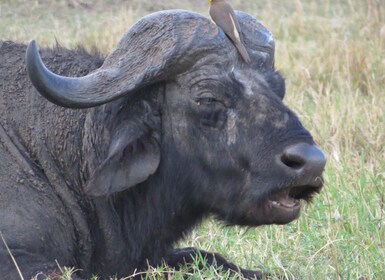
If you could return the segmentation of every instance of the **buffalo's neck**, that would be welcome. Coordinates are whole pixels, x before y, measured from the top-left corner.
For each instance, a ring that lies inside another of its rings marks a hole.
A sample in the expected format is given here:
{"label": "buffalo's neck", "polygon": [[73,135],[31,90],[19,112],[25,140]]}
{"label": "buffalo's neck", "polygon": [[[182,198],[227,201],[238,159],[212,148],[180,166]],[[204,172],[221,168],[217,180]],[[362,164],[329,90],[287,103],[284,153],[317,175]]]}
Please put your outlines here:
{"label": "buffalo's neck", "polygon": [[[148,263],[152,265],[158,265],[169,249],[186,233],[203,218],[203,211],[195,205],[191,193],[192,189],[187,180],[175,172],[170,173],[160,169],[156,174],[143,183],[127,191],[116,194],[108,198],[98,198],[94,200],[98,223],[93,225],[98,228],[99,235],[95,236],[98,240],[95,244],[93,259],[96,271],[100,271],[103,265],[112,273],[117,273],[121,276],[126,276],[136,269],[145,269]],[[163,166],[168,164],[162,162]]]}

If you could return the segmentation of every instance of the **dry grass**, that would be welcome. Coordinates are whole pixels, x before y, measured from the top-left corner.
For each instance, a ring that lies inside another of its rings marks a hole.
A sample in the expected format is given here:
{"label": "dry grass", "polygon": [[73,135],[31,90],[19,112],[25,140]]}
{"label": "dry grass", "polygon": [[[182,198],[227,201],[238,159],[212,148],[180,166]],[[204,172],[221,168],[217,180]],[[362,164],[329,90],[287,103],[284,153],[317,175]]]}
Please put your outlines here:
{"label": "dry grass", "polygon": [[[192,233],[183,245],[196,246],[220,252],[245,267],[258,268],[301,279],[357,279],[362,276],[368,279],[381,279],[385,273],[385,102],[385,6],[384,0],[339,0],[335,1],[303,0],[284,1],[280,0],[250,1],[232,0],[232,4],[235,8],[246,11],[260,19],[274,34],[277,44],[276,65],[287,78],[287,94],[286,103],[297,112],[328,156],[328,166],[325,174],[326,188],[298,221],[286,226],[270,226],[246,231],[240,228],[225,228],[212,222],[207,223]],[[162,9],[181,8],[193,10],[207,15],[208,1],[184,0],[156,1],[92,1],[70,0],[20,1],[2,0],[0,7],[0,37],[25,42],[35,38],[42,45],[54,45],[56,37],[63,46],[72,47],[80,43],[89,48],[96,46],[105,54],[112,49],[126,29],[141,17],[150,12]],[[195,274],[194,279],[220,277],[208,268],[207,274]],[[158,277],[154,268],[153,279]],[[176,274],[174,278],[182,278]]]}

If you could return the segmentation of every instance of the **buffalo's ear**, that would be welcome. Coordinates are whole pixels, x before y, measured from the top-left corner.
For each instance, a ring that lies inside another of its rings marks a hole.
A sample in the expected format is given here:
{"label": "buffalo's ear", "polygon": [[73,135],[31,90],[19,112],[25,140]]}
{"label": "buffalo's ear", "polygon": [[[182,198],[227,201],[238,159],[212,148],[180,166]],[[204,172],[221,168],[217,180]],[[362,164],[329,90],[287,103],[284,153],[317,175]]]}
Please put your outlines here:
{"label": "buffalo's ear", "polygon": [[147,109],[144,117],[132,117],[124,119],[117,117],[121,122],[112,128],[109,149],[106,159],[93,171],[85,188],[85,192],[89,195],[94,196],[102,196],[126,190],[146,180],[152,174],[156,172],[160,162],[160,146],[157,132],[158,120],[149,111],[147,106],[143,107]]}

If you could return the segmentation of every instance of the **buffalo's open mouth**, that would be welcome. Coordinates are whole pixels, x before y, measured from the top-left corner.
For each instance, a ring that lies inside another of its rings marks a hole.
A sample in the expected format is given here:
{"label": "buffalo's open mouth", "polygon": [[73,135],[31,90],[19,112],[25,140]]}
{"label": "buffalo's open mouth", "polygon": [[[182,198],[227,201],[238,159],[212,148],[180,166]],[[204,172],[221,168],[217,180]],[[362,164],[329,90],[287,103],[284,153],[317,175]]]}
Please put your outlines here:
{"label": "buffalo's open mouth", "polygon": [[273,218],[275,223],[287,223],[293,220],[299,216],[301,205],[300,200],[310,201],[313,196],[321,190],[321,186],[304,185],[306,186],[300,186],[288,187],[281,190],[270,195],[267,202],[267,208]]}
{"label": "buffalo's open mouth", "polygon": [[271,206],[276,208],[280,208],[280,207],[289,209],[295,207],[299,205],[299,201],[302,200],[310,201],[314,194],[318,193],[321,187],[317,186],[311,186],[308,185],[304,186],[289,187],[284,189],[276,193],[272,194],[269,198],[269,202]]}

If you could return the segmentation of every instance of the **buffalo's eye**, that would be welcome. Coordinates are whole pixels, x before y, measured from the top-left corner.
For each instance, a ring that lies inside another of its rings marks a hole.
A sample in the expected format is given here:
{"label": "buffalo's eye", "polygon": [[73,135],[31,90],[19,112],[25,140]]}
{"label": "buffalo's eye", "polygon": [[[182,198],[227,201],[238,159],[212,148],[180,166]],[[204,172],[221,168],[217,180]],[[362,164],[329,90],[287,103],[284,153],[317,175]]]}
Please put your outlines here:
{"label": "buffalo's eye", "polygon": [[223,101],[218,97],[221,95],[209,88],[201,88],[200,91],[196,92],[194,99],[196,106],[195,105],[196,113],[196,118],[201,125],[208,127],[214,127],[218,128],[223,127],[226,119],[226,107]]}
{"label": "buffalo's eye", "polygon": [[200,98],[200,100],[199,98],[197,102],[199,106],[200,105],[211,105],[215,103],[216,101],[217,103],[217,100],[213,98]]}
{"label": "buffalo's eye", "polygon": [[212,105],[218,103],[226,106],[227,107],[230,100],[228,96],[229,87],[228,87],[221,81],[216,80],[212,79],[205,79],[207,80],[202,80],[192,85],[190,90],[191,92],[191,96],[195,102],[199,104],[208,105]]}
{"label": "buffalo's eye", "polygon": [[207,91],[199,93],[196,98],[196,102],[198,105],[209,106],[221,105],[222,103],[219,99],[215,97],[215,96],[212,92],[208,92]]}

